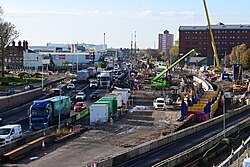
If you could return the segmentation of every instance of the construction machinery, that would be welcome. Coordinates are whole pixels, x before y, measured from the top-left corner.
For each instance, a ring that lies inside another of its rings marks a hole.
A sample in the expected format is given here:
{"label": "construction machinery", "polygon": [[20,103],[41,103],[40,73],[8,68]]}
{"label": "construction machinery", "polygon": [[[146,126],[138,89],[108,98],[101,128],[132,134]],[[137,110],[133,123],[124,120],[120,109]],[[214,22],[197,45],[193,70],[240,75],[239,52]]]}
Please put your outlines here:
{"label": "construction machinery", "polygon": [[211,38],[211,43],[214,54],[215,61],[214,62],[214,66],[212,70],[217,76],[220,76],[222,71],[220,65],[218,56],[215,43],[213,34],[210,22],[210,20],[207,7],[206,2],[207,1],[203,0],[205,11],[208,24],[210,34]]}
{"label": "construction machinery", "polygon": [[243,82],[243,68],[242,64],[238,63],[234,64],[233,65],[233,80],[232,78],[233,86],[233,91],[240,91],[244,89],[246,89],[246,88]]}
{"label": "construction machinery", "polygon": [[191,54],[194,55],[196,54],[196,51],[193,49],[191,50],[179,59],[172,64],[166,69],[159,74],[154,78],[151,80],[151,84],[153,84],[153,87],[158,88],[169,88],[170,86],[169,81],[170,83],[171,78],[172,77],[167,75],[166,78],[162,78],[162,76],[172,69],[174,67],[180,62],[185,59],[185,58]]}

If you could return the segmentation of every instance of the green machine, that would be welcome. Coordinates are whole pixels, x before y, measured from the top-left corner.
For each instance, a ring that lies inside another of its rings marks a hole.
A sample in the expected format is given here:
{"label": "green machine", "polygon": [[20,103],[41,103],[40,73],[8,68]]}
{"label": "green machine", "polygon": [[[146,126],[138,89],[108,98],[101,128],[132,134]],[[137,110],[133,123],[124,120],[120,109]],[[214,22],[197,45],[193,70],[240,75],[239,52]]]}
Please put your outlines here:
{"label": "green machine", "polygon": [[193,55],[197,54],[196,53],[195,49],[193,49],[191,50],[179,59],[172,64],[166,69],[159,74],[154,78],[151,81],[152,87],[154,88],[158,88],[156,89],[161,88],[159,89],[164,88],[168,88],[170,87],[169,82],[171,79],[168,78],[170,77],[165,78],[161,78],[163,75],[169,71],[178,64],[184,59],[191,54]]}

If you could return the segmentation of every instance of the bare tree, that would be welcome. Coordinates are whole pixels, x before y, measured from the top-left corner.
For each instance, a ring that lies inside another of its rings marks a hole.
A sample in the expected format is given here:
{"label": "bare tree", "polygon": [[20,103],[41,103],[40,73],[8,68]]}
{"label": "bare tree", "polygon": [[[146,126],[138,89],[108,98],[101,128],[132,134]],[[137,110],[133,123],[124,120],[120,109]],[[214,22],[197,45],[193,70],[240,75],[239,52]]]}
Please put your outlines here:
{"label": "bare tree", "polygon": [[11,43],[19,36],[19,32],[15,30],[15,25],[10,22],[4,21],[3,16],[3,11],[1,5],[0,7],[0,62],[2,77],[4,77],[4,64],[6,52],[6,49],[9,45]]}

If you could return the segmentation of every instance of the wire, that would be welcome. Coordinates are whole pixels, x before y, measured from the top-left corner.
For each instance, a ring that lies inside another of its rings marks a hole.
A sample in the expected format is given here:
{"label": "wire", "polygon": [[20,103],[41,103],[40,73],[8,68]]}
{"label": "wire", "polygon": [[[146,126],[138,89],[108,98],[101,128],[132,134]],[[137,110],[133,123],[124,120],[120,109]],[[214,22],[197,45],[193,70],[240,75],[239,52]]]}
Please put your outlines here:
{"label": "wire", "polygon": [[208,152],[217,147],[220,143],[219,141],[215,146],[212,147],[204,153],[203,157],[205,157]]}
{"label": "wire", "polygon": [[202,159],[204,157],[200,157],[190,163],[184,166],[184,167],[188,167],[189,166]]}

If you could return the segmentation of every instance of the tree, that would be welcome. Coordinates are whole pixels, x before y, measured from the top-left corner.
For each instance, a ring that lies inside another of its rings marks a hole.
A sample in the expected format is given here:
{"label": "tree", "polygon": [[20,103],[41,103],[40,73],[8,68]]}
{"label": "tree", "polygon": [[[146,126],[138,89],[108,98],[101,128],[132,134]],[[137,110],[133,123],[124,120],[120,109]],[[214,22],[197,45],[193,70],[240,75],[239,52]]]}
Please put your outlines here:
{"label": "tree", "polygon": [[179,52],[179,40],[176,40],[174,45],[169,51],[171,58],[172,63],[174,61],[178,58]]}
{"label": "tree", "polygon": [[18,38],[19,34],[15,29],[16,28],[15,25],[10,22],[4,21],[3,16],[3,11],[1,5],[0,7],[0,62],[2,77],[4,77],[4,63],[6,51],[6,49],[9,45],[11,43],[17,38]]}
{"label": "tree", "polygon": [[247,49],[240,58],[241,62],[243,66],[243,68],[248,69],[250,68],[250,49]]}
{"label": "tree", "polygon": [[241,59],[241,58],[246,50],[247,50],[247,46],[244,44],[240,44],[242,45],[238,45],[234,47],[233,47],[232,51],[229,56],[230,58],[230,64],[232,65],[238,62],[243,63]]}

